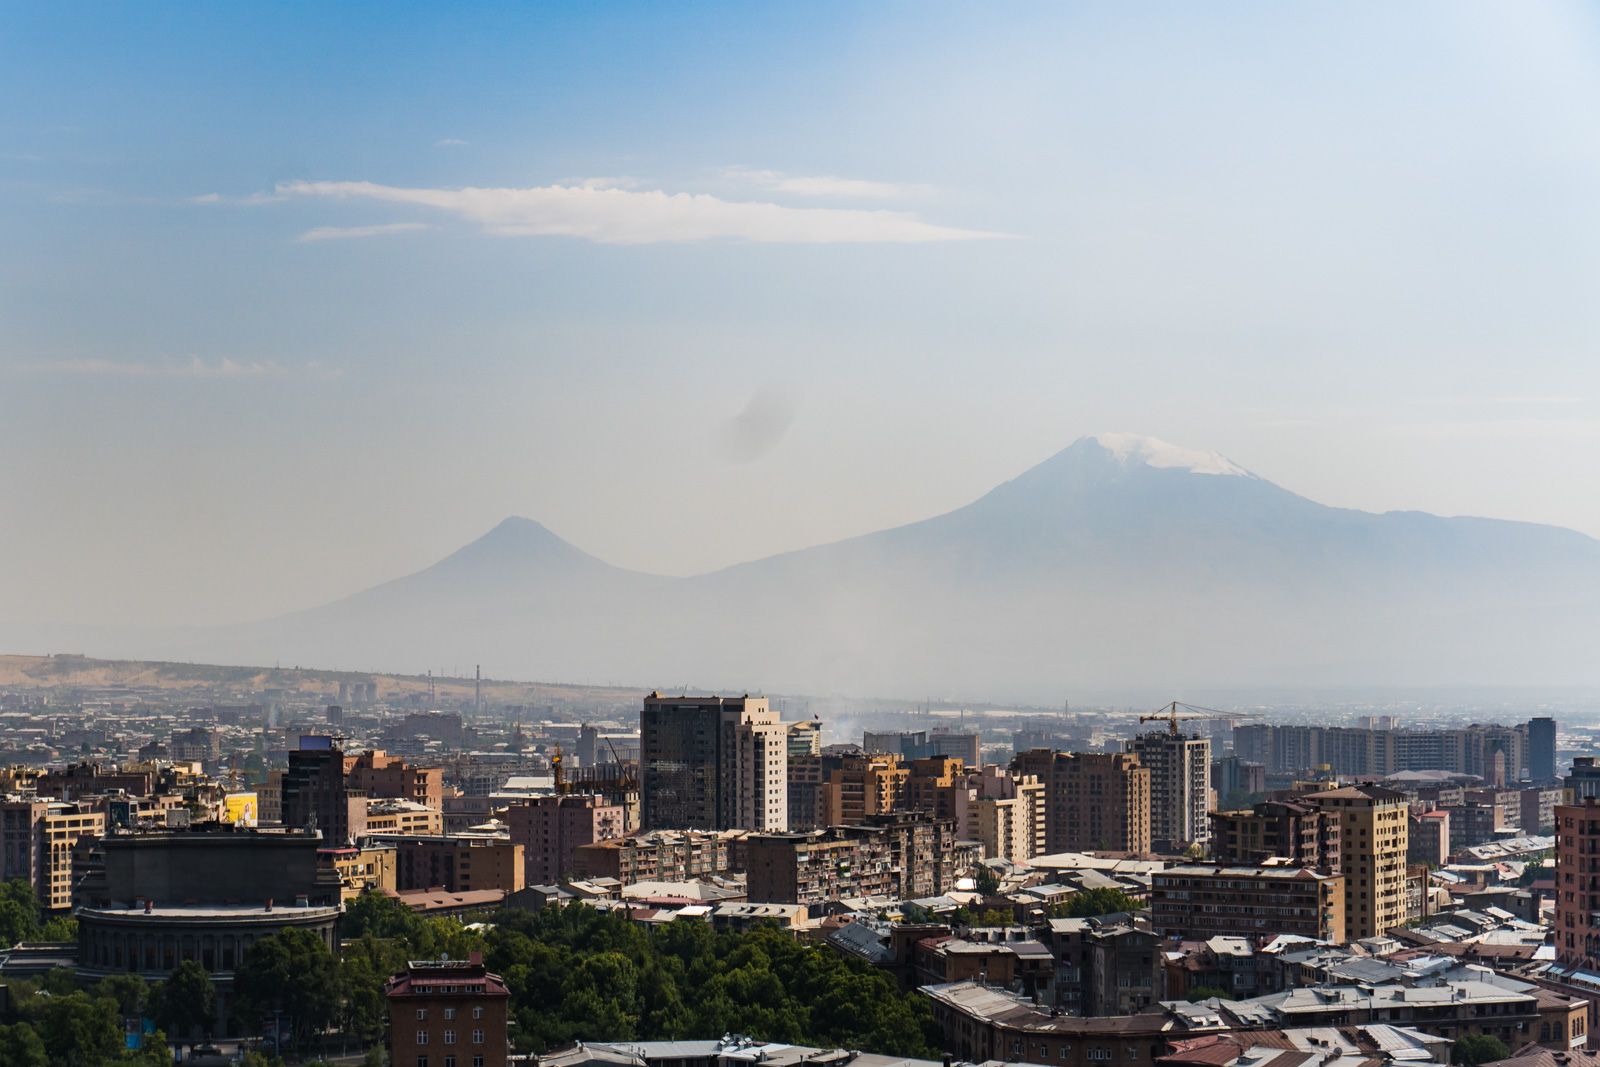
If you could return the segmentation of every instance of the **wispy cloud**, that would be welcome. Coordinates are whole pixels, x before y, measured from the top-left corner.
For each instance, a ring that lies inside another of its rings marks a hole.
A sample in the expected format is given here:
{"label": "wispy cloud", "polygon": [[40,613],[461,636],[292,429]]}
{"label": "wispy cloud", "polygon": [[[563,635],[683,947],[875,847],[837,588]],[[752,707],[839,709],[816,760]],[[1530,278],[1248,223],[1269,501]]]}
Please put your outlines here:
{"label": "wispy cloud", "polygon": [[727,239],[766,243],[918,243],[994,239],[1009,235],[928,223],[909,213],[883,210],[794,207],[765,202],[732,201],[706,194],[558,185],[518,188],[407,188],[360,181],[297,181],[278,184],[273,196],[408,204],[442,211],[477,224],[489,233],[510,236],[564,236],[611,244],[639,244]]}
{"label": "wispy cloud", "polygon": [[241,195],[232,195],[210,192],[189,198],[191,203],[205,205],[231,205],[250,206],[283,202],[288,198],[280,193],[256,193]]}
{"label": "wispy cloud", "polygon": [[300,234],[296,239],[300,243],[373,237],[424,230],[431,228],[428,224],[417,222],[398,222],[394,223],[361,226],[341,227],[333,226],[315,227]]}
{"label": "wispy cloud", "polygon": [[331,379],[341,377],[343,371],[314,362],[295,365],[256,360],[240,360],[224,357],[211,361],[192,356],[189,360],[121,361],[96,358],[72,359],[38,362],[25,366],[25,370],[35,374],[92,377],[217,379],[290,378]]}
{"label": "wispy cloud", "polygon": [[466,140],[455,138],[444,138],[434,142],[434,147],[438,148],[457,147],[461,147],[469,144]]}
{"label": "wispy cloud", "polygon": [[933,191],[931,186],[824,175],[792,175],[777,171],[736,166],[723,169],[723,176],[783,194],[806,197],[866,200],[897,200],[930,196]]}

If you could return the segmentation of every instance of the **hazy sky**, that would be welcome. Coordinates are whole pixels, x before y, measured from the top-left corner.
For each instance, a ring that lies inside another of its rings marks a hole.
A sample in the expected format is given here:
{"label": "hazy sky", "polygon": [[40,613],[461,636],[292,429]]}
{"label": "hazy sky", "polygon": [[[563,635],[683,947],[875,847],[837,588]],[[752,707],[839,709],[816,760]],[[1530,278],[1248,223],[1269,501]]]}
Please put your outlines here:
{"label": "hazy sky", "polygon": [[514,513],[535,518],[605,560],[683,574],[909,520],[960,505],[1087,433],[1122,429],[1221,452],[1262,475],[1327,504],[1504,516],[1600,530],[1600,24],[1584,4],[929,5],[5,5],[0,47],[0,617],[64,621],[225,621],[308,606],[428,564]]}

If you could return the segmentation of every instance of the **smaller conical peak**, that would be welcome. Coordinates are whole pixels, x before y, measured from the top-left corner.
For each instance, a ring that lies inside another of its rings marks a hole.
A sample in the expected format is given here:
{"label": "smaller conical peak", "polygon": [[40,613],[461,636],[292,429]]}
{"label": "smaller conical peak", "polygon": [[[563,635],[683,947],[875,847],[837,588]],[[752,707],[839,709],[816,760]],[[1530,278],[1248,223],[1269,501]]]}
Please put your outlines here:
{"label": "smaller conical peak", "polygon": [[1123,432],[1100,433],[1084,440],[1091,441],[1126,465],[1142,465],[1154,468],[1183,470],[1198,474],[1235,476],[1255,478],[1254,474],[1217,452],[1191,449],[1169,443],[1153,437]]}

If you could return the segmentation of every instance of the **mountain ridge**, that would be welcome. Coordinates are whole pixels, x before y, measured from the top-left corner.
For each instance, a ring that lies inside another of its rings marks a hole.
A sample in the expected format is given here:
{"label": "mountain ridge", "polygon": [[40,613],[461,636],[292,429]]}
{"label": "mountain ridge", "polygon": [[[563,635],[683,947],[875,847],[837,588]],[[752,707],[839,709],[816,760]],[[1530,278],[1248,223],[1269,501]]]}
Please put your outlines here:
{"label": "mountain ridge", "polygon": [[1219,455],[1128,434],[1086,436],[957,509],[897,526],[679,578],[626,570],[588,554],[532,519],[514,515],[428,568],[291,615],[175,639],[182,658],[355,664],[414,669],[437,662],[484,662],[503,675],[647,683],[692,678],[728,687],[798,692],[933,693],[1053,702],[1061,692],[1296,685],[1595,684],[1600,674],[1588,652],[1600,637],[1600,542],[1576,531],[1510,520],[1332,508],[1300,496]]}

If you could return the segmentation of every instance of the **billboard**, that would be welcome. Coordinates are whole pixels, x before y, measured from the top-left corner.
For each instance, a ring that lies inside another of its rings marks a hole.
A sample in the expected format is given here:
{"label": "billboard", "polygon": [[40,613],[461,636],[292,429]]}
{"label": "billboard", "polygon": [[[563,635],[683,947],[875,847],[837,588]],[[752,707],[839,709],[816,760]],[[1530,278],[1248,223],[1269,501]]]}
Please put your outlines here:
{"label": "billboard", "polygon": [[225,798],[225,806],[223,816],[223,822],[246,827],[257,827],[258,811],[258,798],[255,792],[228,794]]}

